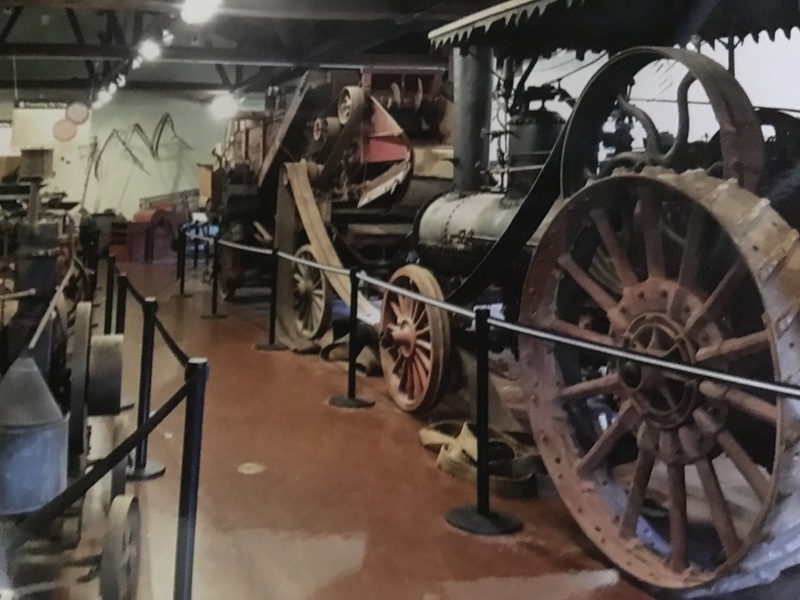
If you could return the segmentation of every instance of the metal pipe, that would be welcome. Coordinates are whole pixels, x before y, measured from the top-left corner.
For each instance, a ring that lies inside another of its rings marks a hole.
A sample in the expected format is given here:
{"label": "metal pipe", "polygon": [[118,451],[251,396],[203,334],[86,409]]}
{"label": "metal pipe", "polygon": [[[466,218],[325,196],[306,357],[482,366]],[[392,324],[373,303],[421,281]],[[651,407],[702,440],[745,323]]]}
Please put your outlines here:
{"label": "metal pipe", "polygon": [[190,360],[185,371],[185,381],[193,381],[188,392],[185,415],[183,452],[180,483],[179,516],[176,550],[176,561],[174,583],[174,600],[191,600],[199,484],[205,391],[209,372],[207,359],[194,358]]}
{"label": "metal pipe", "polygon": [[455,167],[454,180],[456,189],[463,193],[476,191],[481,187],[482,175],[488,168],[489,150],[488,132],[490,123],[492,87],[492,50],[487,46],[473,46],[461,51],[456,51],[454,58],[455,84],[455,101],[457,112],[457,126],[454,152],[455,156]]}

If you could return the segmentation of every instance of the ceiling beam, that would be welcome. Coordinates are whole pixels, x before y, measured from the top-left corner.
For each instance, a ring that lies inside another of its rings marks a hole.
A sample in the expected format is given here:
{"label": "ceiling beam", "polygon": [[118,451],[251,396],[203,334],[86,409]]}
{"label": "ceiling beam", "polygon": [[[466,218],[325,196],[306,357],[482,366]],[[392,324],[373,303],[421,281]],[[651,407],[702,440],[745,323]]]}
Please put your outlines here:
{"label": "ceiling beam", "polygon": [[[86,92],[90,89],[91,83],[88,79],[21,79],[16,81],[8,80],[0,80],[0,89],[11,89],[16,85],[17,89],[24,90],[58,90],[71,91],[78,90]],[[130,81],[125,90],[144,91],[160,91],[169,92],[178,91],[208,93],[215,92],[225,88],[220,84],[213,82],[206,83],[170,81]]]}
{"label": "ceiling beam", "polygon": [[[367,55],[355,56],[354,52],[339,55],[335,58],[312,56],[301,59],[281,54],[264,51],[254,52],[217,48],[172,47],[165,48],[159,63],[189,63],[196,64],[289,67],[343,68],[377,64],[426,66],[437,67],[444,65],[442,58],[432,55]],[[134,53],[130,48],[118,45],[44,44],[0,44],[0,57],[14,57],[18,60],[100,60],[123,61],[132,57]],[[371,45],[375,45],[375,40],[371,39]]]}
{"label": "ceiling beam", "polygon": [[11,13],[6,23],[0,32],[0,43],[4,43],[12,31],[21,15],[23,8],[21,7],[15,7]]}
{"label": "ceiling beam", "polygon": [[[267,3],[260,0],[227,0],[220,9],[220,16],[251,19],[269,19],[341,21],[407,20],[421,17],[426,20],[451,21],[491,5],[493,0],[442,0],[438,2],[413,2],[394,0],[387,2],[372,2],[368,0],[339,0],[333,3],[328,0],[271,0]],[[134,10],[178,14],[181,2],[166,0],[7,0],[7,5],[40,8],[65,8],[99,10]]]}

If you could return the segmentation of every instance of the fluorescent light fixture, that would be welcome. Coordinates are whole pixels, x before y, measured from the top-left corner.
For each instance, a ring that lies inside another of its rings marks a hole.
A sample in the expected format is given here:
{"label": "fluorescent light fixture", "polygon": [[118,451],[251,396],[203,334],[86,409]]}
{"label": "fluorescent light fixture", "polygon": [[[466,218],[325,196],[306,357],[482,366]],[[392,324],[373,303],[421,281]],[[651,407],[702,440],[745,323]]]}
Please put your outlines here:
{"label": "fluorescent light fixture", "polygon": [[238,113],[242,100],[229,92],[226,92],[212,99],[209,109],[213,117],[217,120],[227,120],[231,119]]}
{"label": "fluorescent light fixture", "polygon": [[162,48],[157,42],[152,39],[148,38],[141,43],[139,47],[139,54],[144,61],[151,62],[157,60],[162,55]]}
{"label": "fluorescent light fixture", "polygon": [[108,85],[108,92],[113,96],[118,90],[118,85],[113,82]]}
{"label": "fluorescent light fixture", "polygon": [[205,23],[211,20],[218,10],[222,3],[222,0],[185,0],[181,12],[181,16],[184,22],[193,25],[197,25]]}

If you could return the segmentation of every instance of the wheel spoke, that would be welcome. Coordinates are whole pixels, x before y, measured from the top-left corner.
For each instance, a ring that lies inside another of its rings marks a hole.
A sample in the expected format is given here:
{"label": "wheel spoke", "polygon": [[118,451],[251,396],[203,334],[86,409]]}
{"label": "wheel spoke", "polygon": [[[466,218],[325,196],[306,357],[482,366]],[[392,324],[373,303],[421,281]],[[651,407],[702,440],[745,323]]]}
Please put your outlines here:
{"label": "wheel spoke", "polygon": [[655,453],[653,449],[657,433],[644,424],[639,438],[645,438],[640,445],[638,457],[636,461],[635,472],[626,510],[621,521],[620,530],[622,536],[626,538],[634,537],[636,528],[655,463]]}
{"label": "wheel spoke", "polygon": [[421,339],[417,339],[416,344],[420,347],[428,351],[429,353],[432,352],[432,345],[430,341]]}
{"label": "wheel spoke", "polygon": [[691,286],[695,281],[702,256],[700,248],[704,233],[706,224],[706,213],[700,204],[694,204],[691,210],[685,243],[683,251],[678,280],[678,283],[682,288]]}
{"label": "wheel spoke", "polygon": [[620,381],[618,373],[614,373],[598,378],[589,380],[563,388],[558,396],[558,400],[565,402],[584,399],[600,395],[612,393],[620,388]]}
{"label": "wheel spoke", "polygon": [[565,321],[559,319],[554,321],[550,327],[554,332],[564,335],[570,336],[587,342],[610,346],[614,344],[610,337]]}
{"label": "wheel spoke", "polygon": [[600,465],[624,436],[630,432],[631,426],[638,416],[632,402],[628,401],[622,407],[616,419],[600,436],[592,448],[587,452],[585,456],[576,463],[576,470],[579,476],[586,477]]}
{"label": "wheel spoke", "polygon": [[415,352],[417,360],[419,361],[426,372],[428,375],[431,371],[432,364],[430,356],[425,354],[420,348],[416,348]]}
{"label": "wheel spoke", "polygon": [[566,254],[559,258],[559,264],[586,293],[602,308],[607,311],[615,309],[617,305],[617,301],[612,298],[610,294],[603,289],[585,270],[578,265],[570,255]]}
{"label": "wheel spoke", "polygon": [[424,304],[420,303],[415,303],[412,321],[416,327],[421,323],[424,316],[425,318],[426,309]]}
{"label": "wheel spoke", "polygon": [[703,319],[709,321],[713,321],[718,318],[738,287],[747,271],[745,266],[742,261],[737,259],[736,263],[732,266],[706,301],[701,309],[690,316],[686,326],[687,335],[691,335],[696,325]]}
{"label": "wheel spoke", "polygon": [[698,363],[702,363],[717,359],[727,360],[727,361],[739,359],[745,356],[764,351],[769,350],[770,344],[770,334],[765,330],[741,337],[729,339],[712,346],[707,346],[699,349],[696,354],[695,359]]}
{"label": "wheel spoke", "polygon": [[701,393],[712,399],[726,402],[737,409],[747,413],[756,418],[771,425],[776,426],[778,419],[778,407],[764,400],[753,395],[740,390],[728,387],[709,381],[703,381],[699,387]]}
{"label": "wheel spoke", "polygon": [[604,209],[595,209],[591,214],[593,220],[620,281],[624,287],[629,287],[634,286],[639,282],[628,259],[620,244],[619,240],[610,223]]}
{"label": "wheel spoke", "polygon": [[660,209],[657,200],[654,199],[643,189],[640,203],[648,276],[662,279],[665,275],[665,267],[663,243],[660,225]]}
{"label": "wheel spoke", "polygon": [[669,515],[670,543],[671,547],[669,561],[673,570],[681,572],[688,568],[687,553],[687,543],[688,523],[685,473],[683,465],[668,465]]}
{"label": "wheel spoke", "polygon": [[425,385],[426,378],[426,374],[420,362],[412,358],[413,363],[412,364],[415,371],[415,378],[417,386],[418,396],[416,393],[414,397],[417,398],[423,394]]}
{"label": "wheel spoke", "polygon": [[708,502],[715,528],[722,544],[725,555],[729,558],[735,554],[741,546],[741,541],[735,529],[729,507],[722,491],[716,471],[708,458],[704,458],[695,464]]}
{"label": "wheel spoke", "polygon": [[395,317],[395,321],[399,321],[401,318],[402,313],[401,310],[400,304],[396,302],[390,300],[389,304],[393,313]]}
{"label": "wheel spoke", "polygon": [[768,479],[762,472],[744,449],[736,440],[733,435],[705,411],[698,409],[693,414],[694,419],[698,426],[706,433],[715,437],[721,448],[728,456],[762,502],[766,502],[770,494],[770,483]]}

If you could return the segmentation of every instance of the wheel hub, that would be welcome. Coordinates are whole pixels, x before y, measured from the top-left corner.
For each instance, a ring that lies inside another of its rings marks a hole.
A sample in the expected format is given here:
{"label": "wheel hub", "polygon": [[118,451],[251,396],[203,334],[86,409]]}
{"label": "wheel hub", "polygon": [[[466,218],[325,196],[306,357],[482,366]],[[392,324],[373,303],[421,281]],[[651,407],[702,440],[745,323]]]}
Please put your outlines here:
{"label": "wheel hub", "polygon": [[[659,428],[669,429],[681,426],[691,419],[691,415],[698,402],[698,393],[696,385],[668,380],[661,369],[639,364],[633,361],[622,361],[619,367],[621,380],[641,412]],[[684,330],[680,325],[662,313],[656,312],[646,312],[635,319],[623,336],[624,346],[635,351],[653,355],[663,359],[686,364],[692,364],[694,355],[694,345],[688,340]]]}
{"label": "wheel hub", "polygon": [[416,345],[416,340],[417,334],[416,329],[409,319],[402,319],[398,324],[391,332],[391,338],[396,345],[400,354],[406,357],[410,357],[414,352]]}

